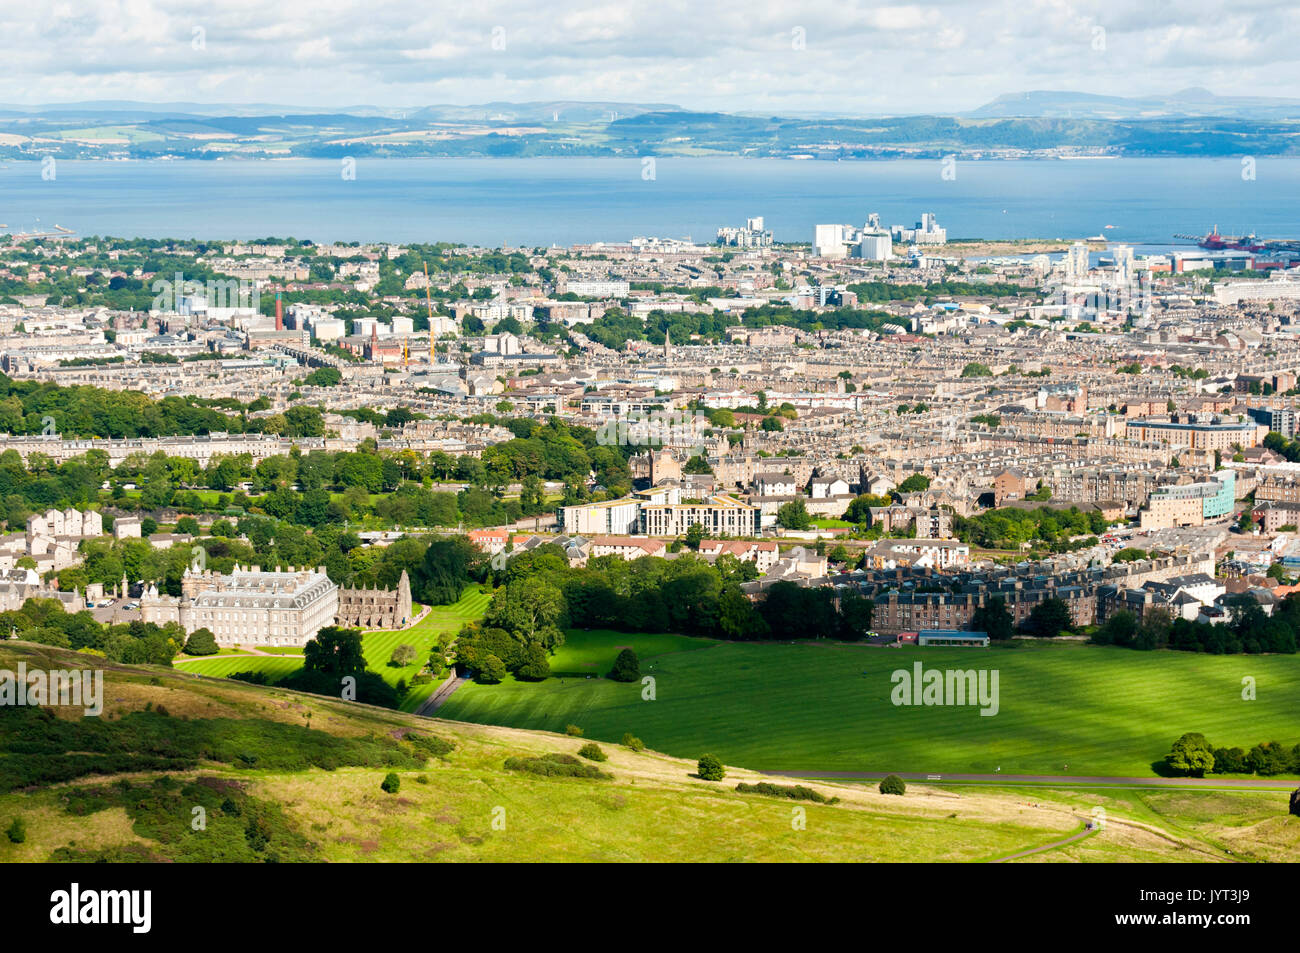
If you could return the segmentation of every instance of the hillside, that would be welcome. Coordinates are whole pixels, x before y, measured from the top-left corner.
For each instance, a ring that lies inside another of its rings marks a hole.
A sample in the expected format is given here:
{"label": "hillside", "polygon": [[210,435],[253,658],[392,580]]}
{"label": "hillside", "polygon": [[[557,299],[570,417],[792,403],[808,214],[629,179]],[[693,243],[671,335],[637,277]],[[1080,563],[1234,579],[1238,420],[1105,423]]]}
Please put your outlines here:
{"label": "hillside", "polygon": [[[584,740],[566,735],[454,723],[177,671],[105,664],[103,717],[86,719],[73,709],[0,707],[0,825],[7,829],[21,816],[27,832],[19,844],[0,838],[0,859],[10,861],[86,860],[283,861],[750,860],[992,860],[1062,841],[1078,833],[1098,805],[1107,810],[1107,829],[1026,860],[1224,860],[1229,845],[1238,857],[1300,860],[1300,819],[1285,817],[1285,792],[1084,792],[1023,790],[911,786],[904,797],[881,796],[873,787],[820,783],[809,786],[840,803],[822,804],[735,792],[736,782],[764,780],[752,772],[732,770],[721,784],[697,780],[693,762],[604,744],[609,760],[594,766],[609,778],[545,777],[505,769],[506,759],[577,753]],[[89,656],[12,640],[0,647],[0,669],[64,669],[86,665]],[[400,791],[389,795],[379,787],[389,771],[400,777]],[[806,829],[791,823],[805,809]]]}

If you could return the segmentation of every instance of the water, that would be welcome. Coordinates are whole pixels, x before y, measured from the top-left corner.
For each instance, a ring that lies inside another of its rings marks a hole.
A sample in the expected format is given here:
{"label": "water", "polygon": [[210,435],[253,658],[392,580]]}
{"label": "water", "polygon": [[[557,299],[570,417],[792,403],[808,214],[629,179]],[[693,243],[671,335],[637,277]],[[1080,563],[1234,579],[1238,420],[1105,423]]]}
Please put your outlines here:
{"label": "water", "polygon": [[934,211],[951,238],[1077,238],[1102,234],[1116,242],[1168,244],[1174,233],[1202,234],[1216,224],[1227,233],[1254,231],[1265,237],[1300,237],[1300,158],[1259,159],[1254,180],[1243,180],[1240,160],[1171,159],[957,162],[955,178],[944,180],[938,161],[837,162],[727,158],[659,158],[650,178],[640,159],[358,159],[355,180],[344,180],[337,160],[58,162],[53,179],[43,179],[39,162],[9,162],[0,167],[0,219],[12,233],[62,225],[83,236],[222,238],[296,237],[322,241],[450,241],[499,246],[626,240],[639,235],[711,241],[717,228],[762,215],[779,240],[810,241],[816,222],[863,223],[869,212],[880,212],[884,224],[912,225],[925,211]]}

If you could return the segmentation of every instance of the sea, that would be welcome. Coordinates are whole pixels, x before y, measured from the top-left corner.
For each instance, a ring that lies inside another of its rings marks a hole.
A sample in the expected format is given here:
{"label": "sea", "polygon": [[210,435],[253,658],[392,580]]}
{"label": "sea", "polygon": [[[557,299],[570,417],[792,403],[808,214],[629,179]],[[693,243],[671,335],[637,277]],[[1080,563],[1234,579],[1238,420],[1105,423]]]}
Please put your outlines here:
{"label": "sea", "polygon": [[505,158],[387,159],[358,157],[354,160],[252,160],[0,161],[0,234],[50,231],[57,225],[80,236],[223,239],[291,237],[316,241],[452,242],[499,247],[626,241],[636,236],[712,241],[718,228],[761,216],[778,241],[811,241],[815,223],[864,224],[869,213],[879,213],[883,225],[913,226],[924,212],[933,212],[951,239],[1076,239],[1100,235],[1115,243],[1168,247],[1176,234],[1202,235],[1214,227],[1227,234],[1255,233],[1266,238],[1300,238],[1300,158],[1004,160],[908,160],[846,161],[719,158]]}

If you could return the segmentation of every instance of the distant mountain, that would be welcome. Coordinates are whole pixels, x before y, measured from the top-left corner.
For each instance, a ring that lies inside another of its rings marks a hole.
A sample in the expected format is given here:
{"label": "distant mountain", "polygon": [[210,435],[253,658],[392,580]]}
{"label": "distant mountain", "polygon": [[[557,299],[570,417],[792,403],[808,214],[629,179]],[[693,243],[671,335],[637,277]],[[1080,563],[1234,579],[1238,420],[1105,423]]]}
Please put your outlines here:
{"label": "distant mountain", "polygon": [[371,105],[316,107],[264,103],[212,104],[185,102],[152,103],[127,100],[103,100],[33,105],[0,104],[0,115],[23,115],[82,120],[144,121],[161,118],[304,116],[347,115],[356,117],[455,122],[551,122],[557,114],[561,122],[605,122],[646,113],[679,111],[681,107],[672,104],[648,103],[565,101],[513,103],[499,102],[465,105],[438,104],[419,107],[383,107]]}
{"label": "distant mountain", "polygon": [[1115,120],[1206,117],[1269,120],[1300,118],[1300,99],[1255,96],[1218,96],[1203,88],[1193,87],[1170,94],[1136,97],[1106,96],[1073,91],[1031,91],[1004,95],[966,114],[969,118],[1009,118],[1032,117]]}

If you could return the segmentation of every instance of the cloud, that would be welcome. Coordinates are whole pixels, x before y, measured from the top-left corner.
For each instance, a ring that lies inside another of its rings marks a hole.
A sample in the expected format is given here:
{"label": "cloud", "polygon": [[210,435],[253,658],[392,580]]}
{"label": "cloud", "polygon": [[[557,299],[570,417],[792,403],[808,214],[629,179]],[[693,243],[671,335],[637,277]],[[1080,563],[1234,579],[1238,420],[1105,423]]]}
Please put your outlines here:
{"label": "cloud", "polygon": [[[989,2],[883,3],[864,0],[808,0],[804,3],[676,0],[614,4],[589,0],[494,0],[414,6],[406,0],[323,0],[277,7],[257,0],[99,0],[51,6],[0,0],[6,25],[6,100],[34,103],[98,98],[282,103],[321,107],[363,103],[409,108],[432,103],[594,98],[678,103],[689,108],[837,113],[951,111],[972,108],[1000,94],[1042,87],[1134,96],[1205,84],[1221,94],[1300,95],[1300,64],[1292,54],[1300,10],[1269,0],[1157,0],[1140,4],[1086,0],[993,0]],[[204,31],[201,49],[191,45],[196,27]]]}

